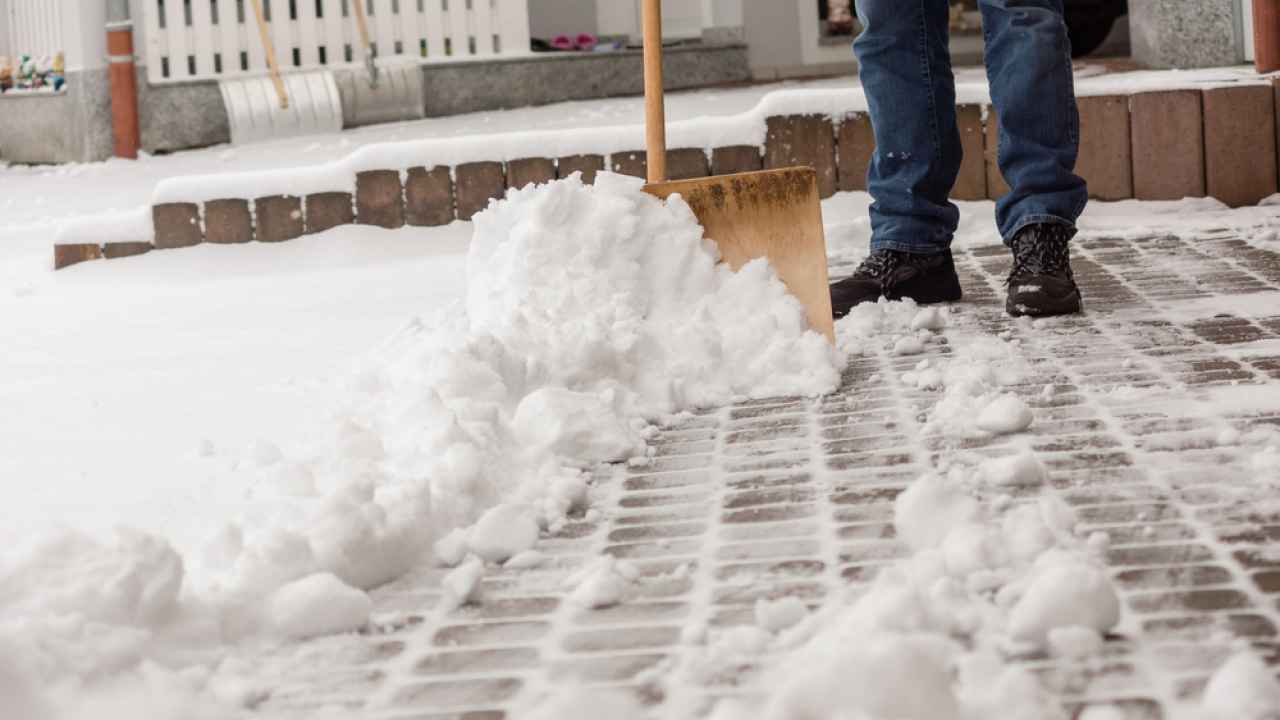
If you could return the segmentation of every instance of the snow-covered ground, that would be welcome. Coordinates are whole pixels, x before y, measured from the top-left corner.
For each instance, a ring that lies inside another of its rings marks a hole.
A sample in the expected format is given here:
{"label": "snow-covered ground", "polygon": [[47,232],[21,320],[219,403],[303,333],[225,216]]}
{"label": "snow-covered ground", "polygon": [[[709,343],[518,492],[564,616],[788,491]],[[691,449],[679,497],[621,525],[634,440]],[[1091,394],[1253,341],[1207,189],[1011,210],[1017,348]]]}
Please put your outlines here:
{"label": "snow-covered ground", "polygon": [[[1037,373],[1037,342],[906,304],[865,308],[841,324],[839,352],[802,328],[800,311],[761,265],[732,277],[718,268],[680,204],[664,207],[614,176],[592,191],[569,182],[519,193],[471,223],[431,229],[347,227],[281,245],[204,246],[46,272],[49,236],[66,217],[103,218],[144,203],[158,179],[234,161],[304,166],[366,136],[383,142],[388,132],[465,131],[455,120],[247,149],[218,149],[128,164],[0,171],[6,189],[46,204],[14,206],[0,243],[0,408],[0,612],[0,692],[16,717],[228,717],[279,701],[257,661],[276,642],[310,665],[341,665],[350,646],[294,644],[312,636],[404,624],[371,590],[389,581],[420,582],[437,620],[462,607],[483,607],[491,575],[530,572],[529,586],[589,613],[624,605],[647,581],[644,563],[591,556],[553,590],[536,575],[561,530],[613,510],[590,481],[602,460],[667,474],[656,447],[666,431],[698,420],[679,411],[771,396],[818,396],[838,388],[843,367],[887,358],[906,372],[878,384],[937,396],[898,396],[880,407],[943,443],[925,478],[897,498],[891,523],[909,551],[876,583],[814,609],[793,600],[757,604],[749,631],[720,633],[688,626],[684,663],[666,667],[675,683],[670,714],[692,710],[678,695],[780,651],[800,653],[804,673],[774,665],[762,699],[774,717],[928,718],[1053,717],[1028,675],[994,650],[1009,644],[1087,659],[1101,656],[1101,633],[1129,625],[1101,561],[1110,539],[1080,532],[1061,500],[1022,505],[990,489],[1045,487],[1050,472],[1018,438],[1054,400],[1011,390]],[[1136,238],[1225,234],[1271,254],[1279,251],[1280,204],[1232,211],[1209,199],[1178,202],[1094,204],[1081,223],[1087,237]],[[1277,689],[1244,653],[1209,685],[1206,717],[1265,719]],[[1272,436],[1212,427],[1212,440],[1232,472],[1254,473],[1244,498],[1263,503],[1280,477],[1280,452]],[[846,269],[866,251],[868,197],[846,193],[823,204],[833,267]],[[1181,298],[1160,309],[1164,317],[1191,324],[1225,312],[1257,323],[1274,317],[1274,291]],[[1197,410],[1259,412],[1280,405],[1277,380],[1237,389],[1213,387],[1193,398]],[[999,252],[990,203],[964,203],[957,248]],[[758,100],[754,89],[690,94],[687,113],[736,112]],[[549,718],[583,702],[581,695],[540,697],[549,687],[531,680],[518,702]],[[592,124],[608,113],[633,114],[635,100],[583,105],[574,119],[547,112],[542,123]],[[992,459],[965,454],[966,441],[1014,438]],[[1121,402],[1162,390],[1111,383],[1105,398]],[[498,131],[538,121],[533,109],[491,118]],[[1240,358],[1275,352],[1266,339],[1233,350]],[[715,712],[724,720],[754,713],[730,699]],[[1158,268],[1173,283],[1197,283],[1175,264]],[[609,696],[619,718],[634,710],[629,699]],[[764,454],[812,450],[780,440]],[[662,570],[677,581],[694,568]],[[1178,446],[1161,460],[1176,470]],[[1035,339],[1035,324],[1015,330]]]}

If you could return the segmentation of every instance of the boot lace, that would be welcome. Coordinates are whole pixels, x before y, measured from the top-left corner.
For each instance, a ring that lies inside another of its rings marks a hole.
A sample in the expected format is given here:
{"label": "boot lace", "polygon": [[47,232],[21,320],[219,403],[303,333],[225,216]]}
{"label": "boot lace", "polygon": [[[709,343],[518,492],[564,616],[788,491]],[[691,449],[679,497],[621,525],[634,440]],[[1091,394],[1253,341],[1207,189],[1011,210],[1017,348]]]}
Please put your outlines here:
{"label": "boot lace", "polygon": [[1068,242],[1074,234],[1074,229],[1064,225],[1042,225],[1033,227],[1018,236],[1013,243],[1013,266],[1006,282],[1010,283],[1019,277],[1039,275],[1061,275],[1072,276]]}

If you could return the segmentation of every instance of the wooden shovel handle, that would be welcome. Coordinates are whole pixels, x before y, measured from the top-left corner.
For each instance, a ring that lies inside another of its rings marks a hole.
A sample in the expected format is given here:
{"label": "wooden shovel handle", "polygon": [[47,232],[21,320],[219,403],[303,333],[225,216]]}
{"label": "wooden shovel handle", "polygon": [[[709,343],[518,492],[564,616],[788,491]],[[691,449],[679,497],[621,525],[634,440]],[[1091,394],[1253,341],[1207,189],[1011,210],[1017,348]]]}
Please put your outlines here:
{"label": "wooden shovel handle", "polygon": [[261,40],[263,44],[271,78],[275,86],[281,109],[286,111],[289,106],[288,95],[280,73],[274,48],[260,0],[251,0]]}
{"label": "wooden shovel handle", "polygon": [[364,0],[352,0],[353,7],[356,15],[358,31],[363,46],[366,52],[369,52],[371,48],[371,43],[364,5]]}
{"label": "wooden shovel handle", "polygon": [[642,10],[645,86],[647,173],[648,183],[666,182],[666,148],[665,115],[662,57],[662,21],[661,0],[643,0]]}

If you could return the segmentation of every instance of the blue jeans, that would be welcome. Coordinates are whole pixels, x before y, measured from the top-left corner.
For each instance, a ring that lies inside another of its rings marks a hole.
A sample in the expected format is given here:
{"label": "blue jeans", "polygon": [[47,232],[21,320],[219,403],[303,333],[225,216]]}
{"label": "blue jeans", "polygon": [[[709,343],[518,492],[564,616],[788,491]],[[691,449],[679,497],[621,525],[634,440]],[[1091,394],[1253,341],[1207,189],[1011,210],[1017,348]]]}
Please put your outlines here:
{"label": "blue jeans", "polygon": [[[857,13],[865,28],[854,44],[877,143],[868,175],[868,189],[871,195],[872,248],[932,254],[948,249],[958,224],[959,210],[947,198],[957,179],[963,155],[955,110],[956,97],[949,51],[949,4],[947,0],[856,0]],[[993,104],[1001,122],[997,162],[1012,191],[997,202],[997,224],[1006,244],[1024,226],[1035,223],[1061,223],[1073,226],[1088,200],[1085,182],[1073,173],[1078,153],[1079,122],[1062,0],[979,0],[984,30],[986,67]]]}

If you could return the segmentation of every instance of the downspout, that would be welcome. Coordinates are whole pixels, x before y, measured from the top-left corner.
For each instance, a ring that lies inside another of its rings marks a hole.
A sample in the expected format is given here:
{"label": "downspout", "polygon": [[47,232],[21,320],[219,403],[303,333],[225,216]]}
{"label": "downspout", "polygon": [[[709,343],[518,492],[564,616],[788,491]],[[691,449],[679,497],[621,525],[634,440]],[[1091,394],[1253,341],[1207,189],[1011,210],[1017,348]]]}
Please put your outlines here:
{"label": "downspout", "polygon": [[1253,21],[1254,47],[1256,68],[1259,73],[1268,73],[1280,70],[1280,0],[1253,0]]}
{"label": "downspout", "polygon": [[137,159],[140,146],[140,132],[138,116],[137,82],[134,56],[133,25],[130,17],[129,0],[107,0],[107,46],[113,127],[114,156],[122,158]]}

